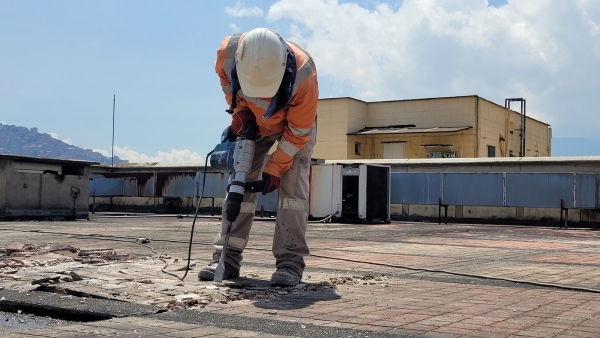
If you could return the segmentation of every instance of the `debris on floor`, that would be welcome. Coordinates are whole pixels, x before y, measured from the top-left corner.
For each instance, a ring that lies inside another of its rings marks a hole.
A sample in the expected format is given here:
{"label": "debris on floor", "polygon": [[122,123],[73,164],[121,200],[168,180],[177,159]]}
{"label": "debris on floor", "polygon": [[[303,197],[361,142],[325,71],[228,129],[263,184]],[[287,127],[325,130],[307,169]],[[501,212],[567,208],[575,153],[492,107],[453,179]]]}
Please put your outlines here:
{"label": "debris on floor", "polygon": [[[199,281],[192,271],[184,282],[160,271],[167,264],[167,272],[182,276],[187,264],[187,260],[162,254],[151,256],[136,256],[115,251],[112,247],[81,247],[71,243],[51,243],[37,246],[27,243],[12,241],[0,248],[0,279],[4,279],[6,287],[26,292],[35,291],[51,292],[80,297],[113,299],[153,305],[169,309],[179,308],[202,309],[213,304],[225,304],[237,301],[266,301],[280,299],[289,295],[335,291],[337,285],[366,285],[385,284],[388,277],[372,275],[312,278],[315,276],[306,276],[311,282],[305,282],[290,288],[270,287],[267,280],[262,280],[255,277],[270,275],[268,270],[247,269],[246,277],[220,283]],[[196,263],[192,260],[189,267],[193,271],[196,267]]]}

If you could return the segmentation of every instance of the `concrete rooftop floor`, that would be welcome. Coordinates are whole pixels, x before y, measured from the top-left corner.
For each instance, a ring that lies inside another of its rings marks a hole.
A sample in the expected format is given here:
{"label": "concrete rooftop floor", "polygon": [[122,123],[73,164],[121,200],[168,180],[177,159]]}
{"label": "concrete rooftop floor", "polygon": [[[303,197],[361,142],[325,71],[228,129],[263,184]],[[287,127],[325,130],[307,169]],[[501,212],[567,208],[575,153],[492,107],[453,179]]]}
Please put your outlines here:
{"label": "concrete rooftop floor", "polygon": [[[564,229],[536,226],[443,224],[400,222],[388,224],[309,223],[307,237],[311,250],[302,284],[295,288],[272,288],[267,285],[274,268],[274,260],[270,251],[274,221],[255,221],[239,279],[221,284],[197,281],[198,269],[210,260],[213,248],[210,244],[220,227],[217,218],[201,218],[197,221],[192,252],[192,268],[184,282],[160,271],[168,262],[167,271],[183,277],[192,218],[168,216],[140,217],[112,217],[96,214],[87,221],[55,222],[0,222],[0,260],[6,267],[0,267],[0,311],[32,303],[57,304],[37,314],[52,315],[53,311],[92,310],[115,318],[35,329],[6,331],[2,337],[78,337],[101,336],[139,337],[392,337],[600,337],[600,232],[593,229]],[[151,248],[134,243],[138,237],[149,238]],[[20,245],[26,249],[9,253],[6,248]],[[59,294],[34,291],[40,285]],[[69,271],[75,272],[83,280],[70,280]],[[54,278],[55,283],[38,282],[45,278]]]}

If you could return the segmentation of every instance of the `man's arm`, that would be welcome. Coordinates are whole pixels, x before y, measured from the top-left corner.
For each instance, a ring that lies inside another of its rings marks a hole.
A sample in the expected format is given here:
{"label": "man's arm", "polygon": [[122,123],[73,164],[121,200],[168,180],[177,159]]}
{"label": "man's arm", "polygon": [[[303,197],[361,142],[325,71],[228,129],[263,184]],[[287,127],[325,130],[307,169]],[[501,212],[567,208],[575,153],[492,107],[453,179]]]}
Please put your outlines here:
{"label": "man's arm", "polygon": [[232,59],[227,57],[227,46],[231,37],[229,36],[222,40],[222,42],[217,52],[217,58],[215,62],[215,70],[219,77],[221,86],[225,95],[226,100],[228,105],[231,105],[232,100],[232,96],[231,85],[229,78],[230,74],[227,74],[227,70],[228,68],[230,73]]}
{"label": "man's arm", "polygon": [[302,83],[288,106],[286,115],[287,125],[284,129],[283,135],[279,142],[277,149],[271,156],[264,170],[268,174],[279,177],[292,166],[294,156],[309,142],[311,131],[314,126],[317,108],[318,98],[318,84],[316,71],[313,71]]}

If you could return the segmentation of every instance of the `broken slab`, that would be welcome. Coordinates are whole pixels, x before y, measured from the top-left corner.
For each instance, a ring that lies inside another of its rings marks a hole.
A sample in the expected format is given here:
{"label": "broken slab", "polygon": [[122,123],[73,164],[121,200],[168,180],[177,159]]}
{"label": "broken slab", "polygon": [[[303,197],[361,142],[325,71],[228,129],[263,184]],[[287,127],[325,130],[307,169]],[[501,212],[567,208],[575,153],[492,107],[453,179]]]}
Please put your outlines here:
{"label": "broken slab", "polygon": [[0,290],[0,311],[14,312],[21,310],[26,313],[43,316],[47,316],[51,313],[54,318],[78,318],[78,320],[83,321],[116,318],[130,316],[144,316],[159,313],[165,310],[154,306],[104,299],[88,298],[73,296],[66,297],[62,294],[44,292],[34,292],[26,293],[10,290]]}
{"label": "broken slab", "polygon": [[10,253],[15,252],[21,252],[25,250],[25,244],[24,242],[12,240],[5,246],[5,250]]}
{"label": "broken slab", "polygon": [[99,255],[106,255],[111,253],[115,251],[111,248],[105,247],[95,247],[97,248],[91,247],[87,247],[85,248],[80,248],[78,255],[80,256]]}
{"label": "broken slab", "polygon": [[57,283],[59,280],[61,276],[53,276],[51,277],[47,277],[34,280],[30,283],[33,285],[45,283]]}

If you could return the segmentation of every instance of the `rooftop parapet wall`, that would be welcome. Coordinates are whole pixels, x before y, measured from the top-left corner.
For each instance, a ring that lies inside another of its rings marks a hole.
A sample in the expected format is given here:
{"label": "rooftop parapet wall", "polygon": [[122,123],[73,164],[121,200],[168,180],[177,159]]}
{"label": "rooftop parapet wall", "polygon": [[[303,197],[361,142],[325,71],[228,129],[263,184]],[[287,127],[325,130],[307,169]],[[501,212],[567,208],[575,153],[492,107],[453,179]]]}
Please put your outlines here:
{"label": "rooftop parapet wall", "polygon": [[88,216],[88,208],[89,166],[95,162],[60,160],[44,158],[5,155],[0,155],[0,217],[4,218],[19,217],[47,217],[84,218]]}
{"label": "rooftop parapet wall", "polygon": [[457,158],[435,159],[387,159],[365,160],[326,160],[325,163],[339,163],[343,164],[352,163],[357,163],[391,165],[393,172],[539,172],[558,173],[562,172],[579,173],[595,173],[600,174],[600,156],[587,156],[585,157],[513,157],[503,158],[499,157],[493,158]]}

